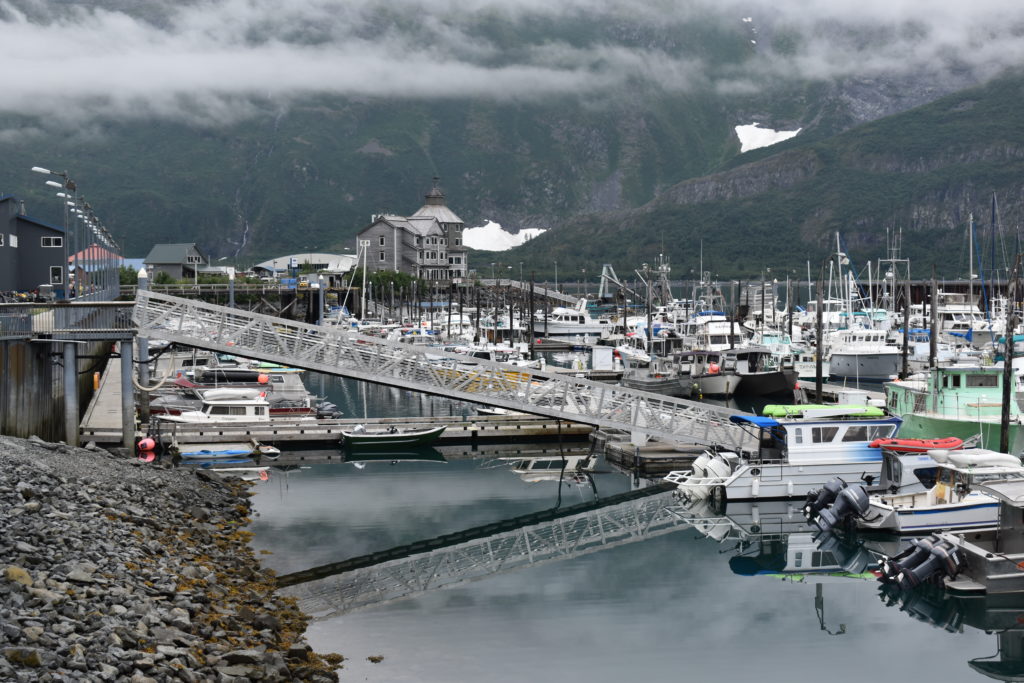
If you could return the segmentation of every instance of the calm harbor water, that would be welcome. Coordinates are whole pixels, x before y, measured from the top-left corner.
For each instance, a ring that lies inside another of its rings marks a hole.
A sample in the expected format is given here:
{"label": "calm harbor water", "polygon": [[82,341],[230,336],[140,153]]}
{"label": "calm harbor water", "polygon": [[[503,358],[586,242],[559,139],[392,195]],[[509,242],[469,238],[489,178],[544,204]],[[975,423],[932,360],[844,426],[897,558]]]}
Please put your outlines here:
{"label": "calm harbor water", "polygon": [[[754,520],[750,507],[734,506],[712,521],[679,505],[672,492],[615,504],[616,496],[645,485],[600,463],[589,481],[526,481],[504,457],[559,454],[558,443],[488,447],[474,454],[429,461],[388,460],[314,465],[273,475],[255,486],[254,546],[280,575],[529,514],[580,505],[570,516],[529,526],[498,528],[432,555],[434,564],[412,557],[352,572],[345,592],[323,592],[319,610],[336,613],[312,623],[308,636],[315,649],[347,656],[341,680],[396,681],[652,680],[663,681],[743,680],[789,681],[810,676],[826,681],[861,681],[869,679],[948,681],[981,680],[968,660],[999,657],[999,638],[1019,637],[1020,631],[1001,636],[976,628],[996,612],[946,600],[899,596],[886,605],[875,580],[796,572],[820,562],[829,567],[865,548],[852,542],[825,556],[785,504],[765,504]],[[470,405],[340,380],[314,377],[306,385],[329,396],[350,418],[365,408],[367,415],[462,414]],[[915,609],[950,627],[949,631],[910,613]],[[1014,656],[1004,645],[1003,659]]]}

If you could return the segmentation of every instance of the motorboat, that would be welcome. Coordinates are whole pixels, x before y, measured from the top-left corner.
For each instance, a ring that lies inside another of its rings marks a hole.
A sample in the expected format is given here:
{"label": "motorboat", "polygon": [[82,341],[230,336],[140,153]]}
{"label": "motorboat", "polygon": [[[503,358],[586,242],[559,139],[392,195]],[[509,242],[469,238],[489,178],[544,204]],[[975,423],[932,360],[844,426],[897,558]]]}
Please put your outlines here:
{"label": "motorboat", "polygon": [[604,338],[610,334],[612,326],[609,320],[595,318],[591,316],[586,307],[586,300],[581,298],[574,308],[556,307],[545,316],[542,312],[533,319],[532,326],[533,334],[537,336],[558,337],[592,336],[598,338]]}
{"label": "motorboat", "polygon": [[883,458],[880,449],[869,447],[875,439],[894,437],[900,425],[900,418],[886,417],[880,409],[870,406],[844,407],[816,406],[805,408],[785,417],[734,415],[729,418],[733,423],[757,432],[759,446],[753,453],[722,450],[700,454],[689,470],[671,472],[664,479],[676,484],[683,494],[693,497],[714,497],[732,500],[803,497],[837,477],[853,482],[862,481],[870,486],[882,482]]}
{"label": "motorboat", "polygon": [[270,422],[270,404],[261,394],[254,397],[241,398],[235,397],[202,397],[202,410],[184,410],[176,415],[164,414],[155,417],[164,422],[199,424],[215,423],[262,422]]}
{"label": "motorboat", "polygon": [[950,451],[932,450],[928,454],[938,462],[935,485],[924,491],[909,493],[888,494],[884,493],[870,497],[868,510],[855,521],[859,529],[906,534],[919,534],[944,529],[974,529],[995,527],[998,521],[999,501],[981,491],[975,486],[983,482],[1024,477],[1024,469],[1019,458],[1012,455],[979,448]]}
{"label": "motorboat", "polygon": [[171,451],[184,459],[216,459],[221,458],[260,457],[277,458],[280,454],[280,450],[272,445],[262,443],[253,439],[247,442],[231,443],[181,443],[176,440],[172,441]]}
{"label": "motorboat", "polygon": [[438,439],[445,430],[447,425],[425,428],[402,428],[395,425],[377,429],[369,429],[360,424],[349,430],[341,430],[343,445],[347,448],[388,448],[429,445]]}

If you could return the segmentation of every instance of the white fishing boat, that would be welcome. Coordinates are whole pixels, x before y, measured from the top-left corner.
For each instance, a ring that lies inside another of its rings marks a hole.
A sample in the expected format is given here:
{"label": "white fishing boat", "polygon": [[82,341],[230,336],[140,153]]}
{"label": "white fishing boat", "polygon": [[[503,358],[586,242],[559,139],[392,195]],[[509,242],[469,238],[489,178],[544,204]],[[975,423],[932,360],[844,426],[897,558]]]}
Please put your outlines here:
{"label": "white fishing boat", "polygon": [[883,457],[880,449],[870,447],[872,440],[894,436],[900,425],[899,418],[885,417],[880,409],[866,406],[780,406],[776,412],[771,405],[765,411],[779,416],[732,415],[729,421],[758,431],[759,447],[755,452],[718,451],[704,453],[695,460],[690,470],[670,472],[664,479],[676,484],[684,494],[695,497],[713,497],[733,500],[804,497],[836,477],[852,482],[863,481],[871,485],[882,480]]}
{"label": "white fishing boat", "polygon": [[520,475],[523,480],[530,483],[565,480],[572,481],[584,481],[586,473],[592,472],[596,465],[597,456],[587,453],[567,453],[525,457],[500,458],[509,463],[513,472]]}
{"label": "white fishing boat", "polygon": [[887,381],[897,377],[902,367],[902,347],[894,342],[889,342],[886,331],[871,329],[846,329],[834,333],[828,338],[827,347],[830,351],[829,356],[829,376],[850,379]]}

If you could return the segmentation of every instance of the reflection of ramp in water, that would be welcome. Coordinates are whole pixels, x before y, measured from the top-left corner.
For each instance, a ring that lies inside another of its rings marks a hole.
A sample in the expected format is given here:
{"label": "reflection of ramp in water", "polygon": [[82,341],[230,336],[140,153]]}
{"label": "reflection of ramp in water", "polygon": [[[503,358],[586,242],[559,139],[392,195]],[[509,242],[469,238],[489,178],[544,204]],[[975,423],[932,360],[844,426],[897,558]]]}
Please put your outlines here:
{"label": "reflection of ramp in water", "polygon": [[632,491],[589,503],[535,513],[300,572],[280,576],[277,581],[284,594],[296,597],[302,610],[319,618],[333,616],[371,605],[384,603],[513,569],[566,558],[641,540],[686,527],[686,523],[667,510],[675,503],[674,486],[662,484],[637,491]]}

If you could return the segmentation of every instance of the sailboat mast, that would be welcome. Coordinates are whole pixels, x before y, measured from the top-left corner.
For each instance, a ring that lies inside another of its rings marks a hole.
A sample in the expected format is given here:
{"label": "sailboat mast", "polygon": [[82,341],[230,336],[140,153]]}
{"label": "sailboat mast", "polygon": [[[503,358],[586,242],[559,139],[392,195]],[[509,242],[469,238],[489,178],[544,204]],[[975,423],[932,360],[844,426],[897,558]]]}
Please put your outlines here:
{"label": "sailboat mast", "polygon": [[974,277],[973,264],[973,249],[974,231],[973,212],[969,216],[969,288],[968,303],[973,305],[974,301],[973,294],[973,281]]}

